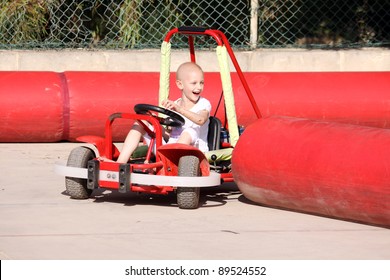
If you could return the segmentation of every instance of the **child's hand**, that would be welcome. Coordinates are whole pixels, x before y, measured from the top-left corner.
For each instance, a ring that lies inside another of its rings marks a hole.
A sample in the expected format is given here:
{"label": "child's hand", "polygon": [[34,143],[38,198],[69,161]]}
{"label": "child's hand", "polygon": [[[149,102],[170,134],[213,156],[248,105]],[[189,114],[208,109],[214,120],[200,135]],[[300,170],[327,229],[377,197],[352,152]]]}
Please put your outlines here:
{"label": "child's hand", "polygon": [[170,110],[177,111],[178,107],[177,109],[178,105],[175,102],[168,99],[162,101],[162,106],[165,108]]}

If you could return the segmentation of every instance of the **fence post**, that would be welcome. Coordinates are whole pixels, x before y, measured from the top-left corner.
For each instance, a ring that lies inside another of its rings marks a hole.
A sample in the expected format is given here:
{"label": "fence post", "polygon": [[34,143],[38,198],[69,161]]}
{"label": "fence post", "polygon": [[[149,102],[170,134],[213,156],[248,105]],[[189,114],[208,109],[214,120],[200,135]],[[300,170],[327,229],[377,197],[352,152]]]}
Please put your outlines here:
{"label": "fence post", "polygon": [[258,0],[251,0],[250,15],[250,47],[251,49],[255,49],[257,45],[258,29],[258,9],[259,7]]}

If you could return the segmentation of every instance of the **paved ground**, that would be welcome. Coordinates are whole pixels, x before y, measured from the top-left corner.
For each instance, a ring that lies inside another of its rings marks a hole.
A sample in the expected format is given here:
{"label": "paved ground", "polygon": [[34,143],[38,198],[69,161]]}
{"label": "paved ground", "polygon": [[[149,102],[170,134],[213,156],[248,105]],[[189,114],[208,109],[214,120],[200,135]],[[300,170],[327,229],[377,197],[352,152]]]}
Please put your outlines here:
{"label": "paved ground", "polygon": [[53,164],[59,160],[65,160],[72,148],[81,145],[73,143],[54,143],[49,144],[0,144],[0,259],[41,259],[45,260],[56,259],[64,260],[75,259],[233,259],[390,259],[390,230],[382,228],[254,205],[244,198],[233,183],[217,188],[204,190],[201,208],[195,210],[181,210],[176,207],[174,196],[150,197],[143,195],[125,195],[108,191],[96,193],[92,199],[80,201],[70,199],[65,192],[64,178],[53,173]]}

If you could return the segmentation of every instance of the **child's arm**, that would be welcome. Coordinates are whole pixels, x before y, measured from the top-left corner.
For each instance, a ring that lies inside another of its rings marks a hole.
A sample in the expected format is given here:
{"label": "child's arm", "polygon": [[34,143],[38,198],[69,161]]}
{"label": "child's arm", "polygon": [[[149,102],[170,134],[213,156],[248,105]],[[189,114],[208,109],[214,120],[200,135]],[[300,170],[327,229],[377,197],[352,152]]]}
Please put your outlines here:
{"label": "child's arm", "polygon": [[201,126],[208,120],[209,116],[209,112],[206,110],[205,109],[200,111],[196,113],[189,110],[187,110],[179,106],[178,106],[176,110],[174,111],[176,111],[191,121],[200,126]]}
{"label": "child's arm", "polygon": [[191,111],[186,109],[175,102],[174,102],[170,100],[164,100],[162,104],[167,109],[175,111],[196,124],[201,126],[208,120],[209,116],[209,111],[205,109],[195,113]]}

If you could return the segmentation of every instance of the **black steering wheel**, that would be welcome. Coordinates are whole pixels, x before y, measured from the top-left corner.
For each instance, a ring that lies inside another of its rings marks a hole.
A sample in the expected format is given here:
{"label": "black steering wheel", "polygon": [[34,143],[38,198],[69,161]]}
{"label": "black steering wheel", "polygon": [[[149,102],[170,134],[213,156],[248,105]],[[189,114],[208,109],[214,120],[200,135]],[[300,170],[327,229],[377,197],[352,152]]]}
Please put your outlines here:
{"label": "black steering wheel", "polygon": [[[138,104],[134,106],[134,110],[137,114],[150,115],[151,115],[159,120],[160,124],[169,126],[174,127],[180,127],[184,125],[185,121],[183,117],[177,113],[175,112],[161,107],[148,104]],[[156,114],[152,114],[156,112],[162,114],[166,116],[165,118],[161,117],[160,117]]]}

